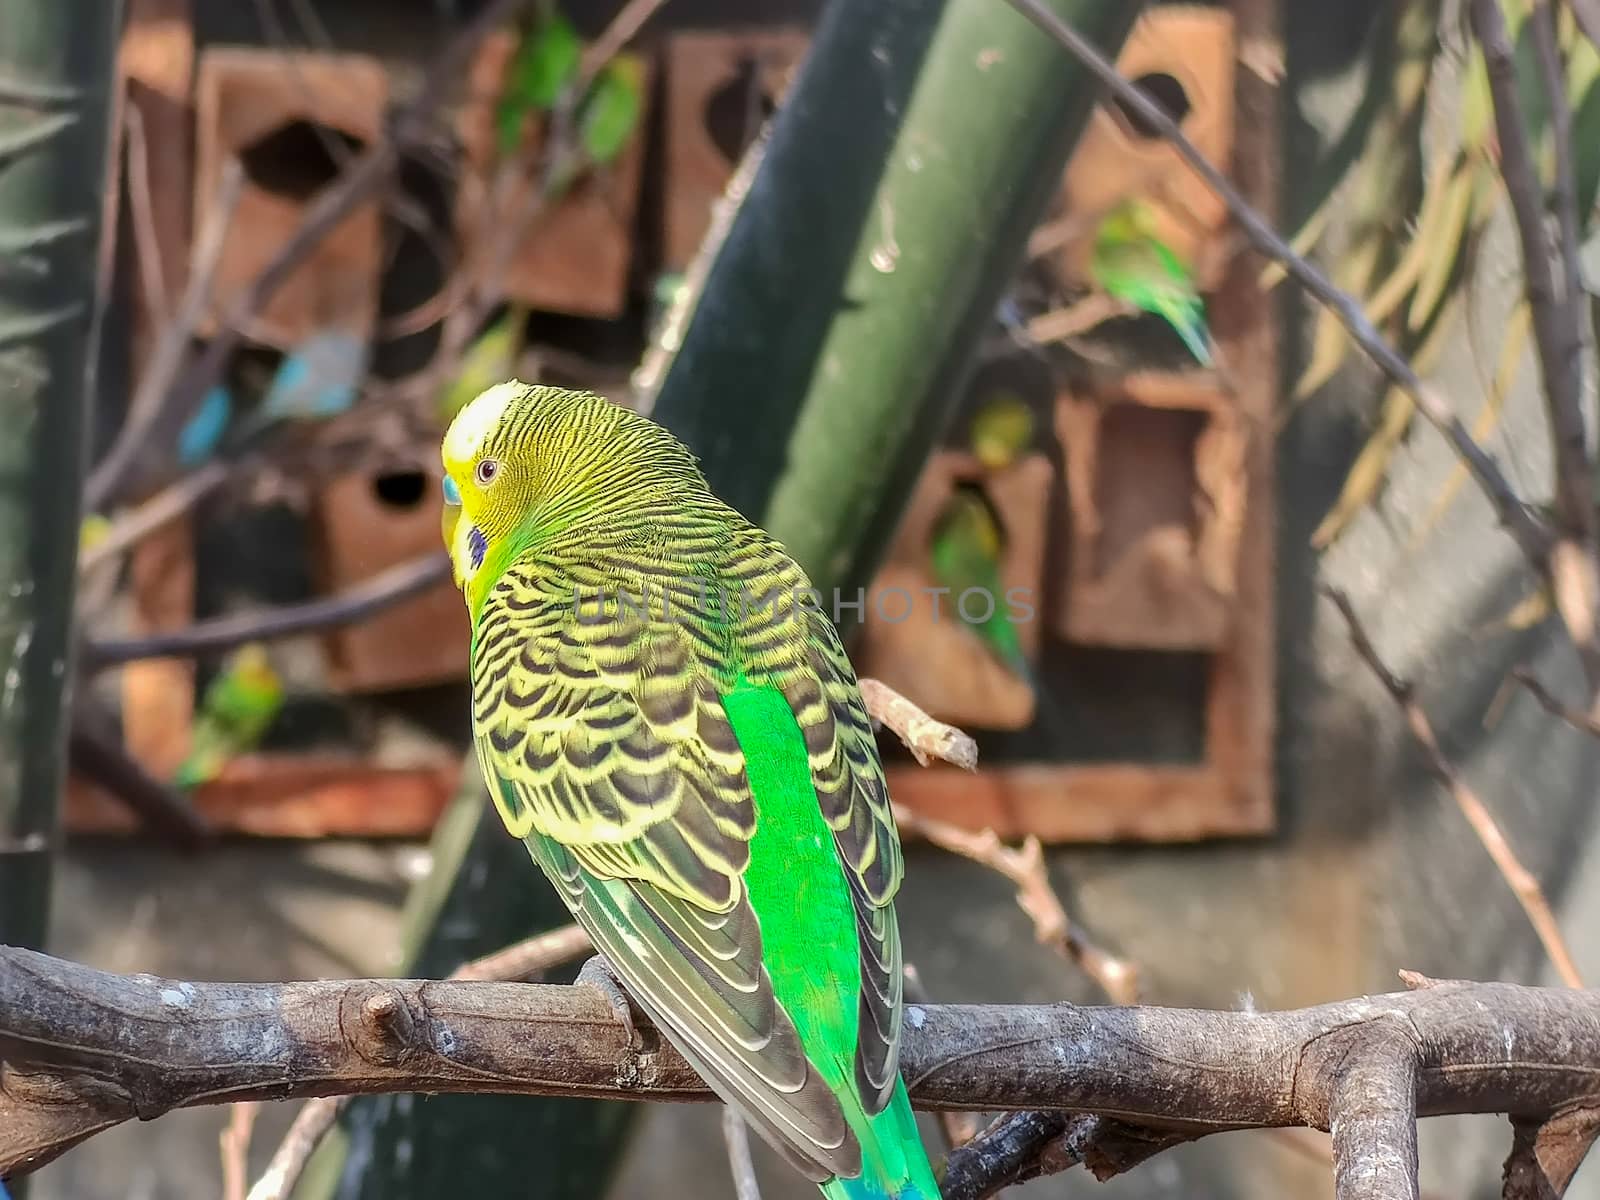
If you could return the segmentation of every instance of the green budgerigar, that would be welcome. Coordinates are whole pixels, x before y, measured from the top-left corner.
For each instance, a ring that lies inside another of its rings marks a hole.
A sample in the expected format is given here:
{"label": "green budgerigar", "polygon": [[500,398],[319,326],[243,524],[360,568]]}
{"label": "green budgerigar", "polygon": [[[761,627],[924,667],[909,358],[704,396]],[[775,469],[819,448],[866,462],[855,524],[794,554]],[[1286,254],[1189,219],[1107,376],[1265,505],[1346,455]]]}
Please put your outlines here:
{"label": "green budgerigar", "polygon": [[[993,507],[981,488],[971,483],[957,484],[933,526],[930,548],[932,572],[939,586],[948,589],[957,618],[973,631],[1002,665],[1032,685],[1034,679],[1014,622],[1009,618],[1001,572],[1006,535]],[[968,619],[972,604],[965,609],[954,601],[973,590],[988,596],[989,602],[981,606],[982,619]]]}
{"label": "green budgerigar", "polygon": [[882,767],[855,676],[828,614],[806,600],[807,578],[778,542],[713,496],[689,451],[663,427],[597,396],[511,382],[487,390],[456,417],[444,439],[445,536],[472,620],[473,727],[480,765],[504,823],[553,882],[614,977],[727,1103],[833,1200],[936,1200],[939,1195],[897,1067],[903,1007],[901,950],[893,903],[904,869]]}
{"label": "green budgerigar", "polygon": [[1108,295],[1167,320],[1200,364],[1212,364],[1203,298],[1198,291],[1190,268],[1159,238],[1149,206],[1141,200],[1128,200],[1105,215],[1097,229],[1090,266],[1095,284]]}
{"label": "green budgerigar", "polygon": [[174,785],[185,790],[215,778],[229,760],[254,748],[277,716],[284,701],[284,686],[261,644],[251,643],[238,649],[206,688],[194,725],[190,751],[175,773]]}
{"label": "green budgerigar", "polygon": [[973,453],[986,470],[999,471],[1013,465],[1032,447],[1035,440],[1037,421],[1033,409],[1021,395],[1007,389],[1001,389],[983,397],[970,418],[968,442]]}

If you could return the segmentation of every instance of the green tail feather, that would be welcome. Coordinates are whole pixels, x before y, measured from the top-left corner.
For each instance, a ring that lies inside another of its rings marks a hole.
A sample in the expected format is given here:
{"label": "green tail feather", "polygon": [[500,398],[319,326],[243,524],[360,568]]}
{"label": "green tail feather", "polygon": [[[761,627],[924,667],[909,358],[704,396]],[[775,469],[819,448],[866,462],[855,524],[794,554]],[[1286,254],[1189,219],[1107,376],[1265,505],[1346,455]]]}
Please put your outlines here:
{"label": "green tail feather", "polygon": [[1177,332],[1198,362],[1205,366],[1210,366],[1212,361],[1207,330],[1205,325],[1203,304],[1197,299],[1170,299],[1158,304],[1156,310]]}
{"label": "green tail feather", "polygon": [[866,1118],[867,1129],[856,1127],[855,1132],[862,1145],[863,1169],[859,1177],[852,1179],[836,1178],[821,1185],[822,1194],[830,1200],[940,1200],[940,1192],[923,1146],[903,1082],[899,1082],[887,1107],[874,1117]]}

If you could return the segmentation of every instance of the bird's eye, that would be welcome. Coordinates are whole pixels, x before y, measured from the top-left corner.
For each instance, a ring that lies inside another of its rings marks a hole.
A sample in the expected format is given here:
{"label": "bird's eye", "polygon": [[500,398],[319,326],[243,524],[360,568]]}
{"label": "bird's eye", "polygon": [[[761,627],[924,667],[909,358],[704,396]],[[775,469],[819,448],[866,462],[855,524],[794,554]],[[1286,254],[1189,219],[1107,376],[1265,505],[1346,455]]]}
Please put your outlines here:
{"label": "bird's eye", "polygon": [[484,458],[478,464],[476,470],[476,477],[479,485],[487,485],[492,482],[498,472],[498,462],[491,458]]}

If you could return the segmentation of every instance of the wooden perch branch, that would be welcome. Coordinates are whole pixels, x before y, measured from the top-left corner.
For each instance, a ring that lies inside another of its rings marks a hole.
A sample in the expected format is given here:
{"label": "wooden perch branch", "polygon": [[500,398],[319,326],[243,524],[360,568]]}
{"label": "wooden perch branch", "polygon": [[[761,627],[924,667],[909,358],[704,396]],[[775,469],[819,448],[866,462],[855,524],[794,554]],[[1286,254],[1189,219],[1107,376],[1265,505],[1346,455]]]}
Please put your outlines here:
{"label": "wooden perch branch", "polygon": [[1373,1023],[1353,1038],[1354,1044],[1340,1062],[1341,1069],[1329,1087],[1328,1125],[1332,1134],[1336,1198],[1343,1200],[1417,1200],[1418,1172],[1416,1093],[1417,1045],[1409,1025],[1401,1019],[1390,1018]]}
{"label": "wooden perch branch", "polygon": [[1600,1103],[1564,1111],[1544,1121],[1513,1117],[1513,1145],[1505,1166],[1503,1185],[1503,1200],[1559,1200],[1600,1133]]}
{"label": "wooden perch branch", "polygon": [[[593,988],[539,984],[378,979],[267,984],[197,983],[107,973],[31,951],[0,947],[0,1177],[31,1170],[103,1129],[133,1118],[152,1119],[178,1107],[242,1100],[389,1092],[497,1092],[684,1101],[712,1096],[673,1048],[649,1029],[638,1053]],[[1501,1112],[1536,1120],[1595,1102],[1600,1093],[1600,992],[1500,984],[1442,983],[1419,990],[1274,1013],[1070,1006],[913,1006],[907,1011],[902,1066],[914,1102],[926,1109],[1058,1108],[1116,1114],[1106,1127],[1149,1125],[1161,1139],[1253,1127],[1326,1126],[1340,1096],[1357,1094],[1344,1075],[1404,1030],[1415,1066],[1416,1113]]]}
{"label": "wooden perch branch", "polygon": [[[288,1200],[315,1150],[337,1121],[349,1097],[345,1096],[324,1096],[311,1099],[299,1111],[262,1176],[248,1194],[245,1200]],[[452,973],[452,980],[516,980],[533,978],[592,949],[588,934],[573,924],[525,939],[502,950],[465,963]]]}

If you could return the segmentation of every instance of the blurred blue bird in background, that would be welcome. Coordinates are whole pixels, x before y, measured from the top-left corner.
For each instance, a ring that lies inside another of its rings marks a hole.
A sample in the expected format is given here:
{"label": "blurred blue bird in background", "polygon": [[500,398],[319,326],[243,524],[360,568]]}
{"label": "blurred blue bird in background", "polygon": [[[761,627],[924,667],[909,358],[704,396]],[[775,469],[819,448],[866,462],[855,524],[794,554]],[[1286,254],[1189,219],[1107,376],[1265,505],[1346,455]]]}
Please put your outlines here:
{"label": "blurred blue bird in background", "polygon": [[197,466],[211,457],[221,443],[232,419],[233,401],[231,393],[226,386],[220,384],[211,388],[204,397],[198,410],[180,433],[178,441],[179,464],[187,468]]}
{"label": "blurred blue bird in background", "polygon": [[327,420],[351,409],[367,367],[368,345],[364,338],[348,332],[329,330],[312,334],[284,358],[259,406],[241,422],[241,437],[249,438],[284,420]]}
{"label": "blurred blue bird in background", "polygon": [[238,447],[286,421],[326,421],[351,409],[368,366],[369,346],[364,338],[348,332],[329,330],[312,334],[283,358],[257,407],[234,424],[235,400],[228,388],[219,384],[211,389],[178,437],[178,459],[184,467],[195,467],[216,453],[225,443]]}

